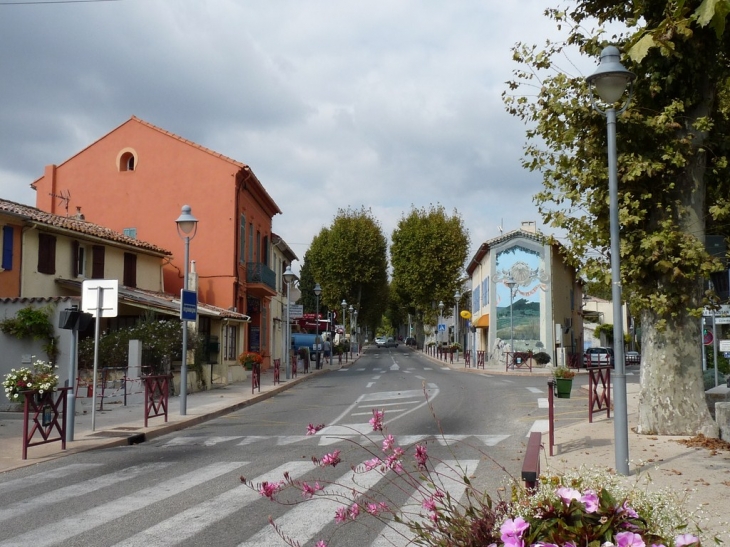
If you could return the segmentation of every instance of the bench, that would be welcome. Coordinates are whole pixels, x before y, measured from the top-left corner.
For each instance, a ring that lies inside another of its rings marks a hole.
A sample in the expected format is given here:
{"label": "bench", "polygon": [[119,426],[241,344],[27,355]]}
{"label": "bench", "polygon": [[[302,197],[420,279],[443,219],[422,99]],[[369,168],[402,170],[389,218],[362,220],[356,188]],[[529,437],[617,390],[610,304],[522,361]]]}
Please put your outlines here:
{"label": "bench", "polygon": [[541,439],[542,435],[540,432],[532,432],[529,437],[526,450],[521,473],[521,477],[525,484],[525,488],[532,489],[536,488],[538,478],[540,474],[540,452],[542,445]]}

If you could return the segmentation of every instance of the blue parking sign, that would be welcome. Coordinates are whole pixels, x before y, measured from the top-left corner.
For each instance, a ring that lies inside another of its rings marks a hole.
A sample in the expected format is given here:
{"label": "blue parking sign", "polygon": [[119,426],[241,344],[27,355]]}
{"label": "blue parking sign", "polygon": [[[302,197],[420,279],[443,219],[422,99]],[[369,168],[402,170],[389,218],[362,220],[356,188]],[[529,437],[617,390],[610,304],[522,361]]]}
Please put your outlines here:
{"label": "blue parking sign", "polygon": [[196,321],[197,317],[197,292],[183,289],[181,292],[181,300],[180,319],[186,321]]}

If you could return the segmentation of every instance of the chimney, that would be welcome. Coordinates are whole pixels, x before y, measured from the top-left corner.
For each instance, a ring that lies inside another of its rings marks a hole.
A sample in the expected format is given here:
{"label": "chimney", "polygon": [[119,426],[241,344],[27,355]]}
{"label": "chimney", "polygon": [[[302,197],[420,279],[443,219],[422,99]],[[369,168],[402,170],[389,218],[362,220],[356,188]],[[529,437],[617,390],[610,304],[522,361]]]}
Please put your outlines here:
{"label": "chimney", "polygon": [[85,216],[81,213],[81,207],[77,205],[76,210],[75,219],[83,221],[85,220]]}

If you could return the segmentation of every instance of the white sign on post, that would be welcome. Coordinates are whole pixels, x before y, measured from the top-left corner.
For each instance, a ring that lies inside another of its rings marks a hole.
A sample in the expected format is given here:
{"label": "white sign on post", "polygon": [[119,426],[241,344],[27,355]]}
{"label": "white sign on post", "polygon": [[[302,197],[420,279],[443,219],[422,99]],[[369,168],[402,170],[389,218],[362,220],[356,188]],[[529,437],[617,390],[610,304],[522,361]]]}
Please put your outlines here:
{"label": "white sign on post", "polygon": [[720,340],[719,343],[719,351],[724,352],[730,352],[730,340]]}
{"label": "white sign on post", "polygon": [[101,314],[102,317],[117,317],[118,313],[118,280],[108,280],[95,279],[91,280],[84,280],[82,284],[82,311],[89,313],[96,317],[100,295],[103,291]]}

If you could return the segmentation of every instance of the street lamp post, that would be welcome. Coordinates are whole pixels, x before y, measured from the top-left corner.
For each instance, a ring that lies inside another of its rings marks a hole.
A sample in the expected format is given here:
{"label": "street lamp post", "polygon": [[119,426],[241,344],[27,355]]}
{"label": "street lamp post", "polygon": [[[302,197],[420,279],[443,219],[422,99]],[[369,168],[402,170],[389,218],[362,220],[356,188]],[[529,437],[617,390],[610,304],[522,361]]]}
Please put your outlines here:
{"label": "street lamp post", "polygon": [[[621,309],[622,303],[620,269],[620,235],[619,231],[616,132],[616,122],[617,114],[623,113],[630,103],[632,88],[624,105],[617,112],[613,105],[622,98],[627,86],[637,77],[621,65],[619,50],[613,46],[608,46],[601,52],[599,65],[595,72],[587,78],[593,108],[607,118],[607,135],[610,221],[611,275],[614,324],[613,325],[615,370],[613,374],[615,455],[615,463],[617,471],[625,476],[629,474],[627,399],[624,350],[623,345],[623,330]],[[593,92],[594,88],[599,97],[608,106],[602,111],[597,104]]]}
{"label": "street lamp post", "polygon": [[514,344],[513,321],[513,304],[514,288],[517,284],[512,277],[508,277],[505,283],[509,288],[510,292],[510,352],[514,353]]}
{"label": "street lamp post", "polygon": [[[185,241],[184,264],[184,275],[183,290],[188,291],[189,263],[189,252],[190,240],[196,236],[198,220],[191,213],[191,207],[188,205],[184,205],[181,210],[181,214],[176,220],[178,235]],[[186,415],[187,391],[187,366],[188,326],[188,321],[183,318],[182,325],[182,359],[180,385],[180,415]]]}
{"label": "street lamp post", "polygon": [[342,331],[343,339],[346,333],[346,315],[347,303],[345,299],[343,299],[341,303],[342,309]]}
{"label": "street lamp post", "polygon": [[360,353],[360,336],[358,336],[357,327],[357,310],[355,310],[352,314],[355,318],[355,339],[357,343],[357,350],[358,356]]}
{"label": "street lamp post", "polygon": [[284,348],[286,361],[285,366],[285,377],[287,380],[291,378],[292,371],[291,370],[291,358],[290,354],[291,340],[291,335],[290,331],[291,327],[290,320],[290,284],[296,277],[296,276],[288,265],[283,275],[284,280],[287,285],[287,297],[286,320],[286,326],[285,331],[286,335],[285,346]]}
{"label": "street lamp post", "polygon": [[319,284],[317,282],[313,290],[316,297],[316,315],[315,319],[316,323],[316,329],[315,344],[317,344],[316,350],[316,369],[320,369],[320,363],[319,330],[319,298],[321,294],[322,290]]}
{"label": "street lamp post", "polygon": [[[458,344],[459,342],[459,302],[461,298],[461,294],[457,288],[456,294],[455,292],[454,298],[456,303],[456,311],[454,317],[455,322],[454,325],[455,339],[455,343]],[[459,354],[458,345],[456,348],[456,360],[458,363]]]}
{"label": "street lamp post", "polygon": [[439,309],[439,323],[437,327],[438,341],[440,346],[443,340],[439,330],[443,321],[443,310],[445,306],[444,305],[443,301],[439,301],[438,307]]}
{"label": "street lamp post", "polygon": [[350,358],[354,357],[353,356],[353,314],[354,308],[352,304],[351,303],[348,309],[349,313],[350,325]]}

